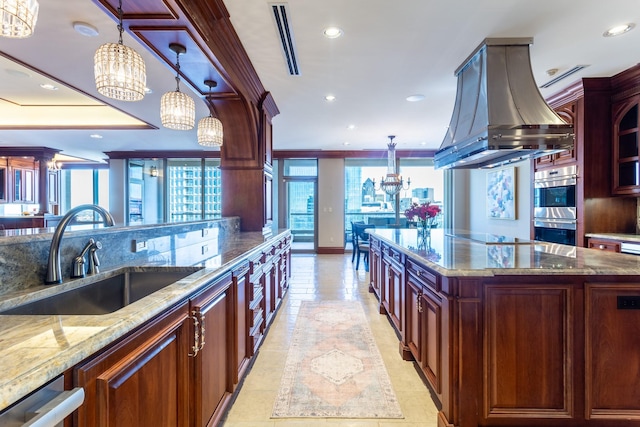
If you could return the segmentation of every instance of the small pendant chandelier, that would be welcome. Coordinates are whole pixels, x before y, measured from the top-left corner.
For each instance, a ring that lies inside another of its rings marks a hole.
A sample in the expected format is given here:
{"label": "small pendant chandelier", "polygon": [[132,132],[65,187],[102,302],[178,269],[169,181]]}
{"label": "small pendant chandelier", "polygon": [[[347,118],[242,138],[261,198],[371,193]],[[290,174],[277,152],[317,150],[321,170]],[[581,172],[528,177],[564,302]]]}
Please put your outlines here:
{"label": "small pendant chandelier", "polygon": [[113,99],[125,101],[138,101],[144,98],[146,82],[146,71],[144,62],[141,56],[133,49],[124,45],[122,36],[123,32],[123,22],[122,1],[120,0],[118,9],[119,25],[118,23],[119,39],[118,43],[106,43],[99,47],[94,56],[94,70],[96,86],[99,93]]}
{"label": "small pendant chandelier", "polygon": [[161,117],[162,125],[170,129],[183,130],[189,130],[194,127],[195,119],[195,104],[193,99],[189,96],[181,92],[179,88],[180,79],[179,72],[180,68],[179,61],[179,55],[186,53],[186,47],[176,43],[170,43],[169,48],[176,53],[176,90],[172,92],[168,92],[163,95],[161,99]]}
{"label": "small pendant chandelier", "polygon": [[[397,173],[396,166],[396,158],[395,151],[396,143],[392,142],[396,135],[388,135],[389,139],[387,157],[387,177],[382,177],[378,187],[390,196],[394,196],[400,192],[400,190],[408,190],[411,183],[410,177],[405,184],[401,176]],[[374,178],[373,183],[375,189],[376,183]]]}
{"label": "small pendant chandelier", "polygon": [[[198,144],[207,147],[218,147],[223,145],[223,127],[221,121],[210,114],[210,115],[199,120],[197,132]],[[212,105],[210,105],[211,99],[211,88],[217,86],[216,82],[212,80],[205,80],[203,83],[209,87],[209,93],[206,100],[211,112],[212,109]]]}
{"label": "small pendant chandelier", "polygon": [[31,36],[35,29],[39,7],[37,0],[0,0],[0,16],[2,27],[1,36],[11,38],[25,38]]}

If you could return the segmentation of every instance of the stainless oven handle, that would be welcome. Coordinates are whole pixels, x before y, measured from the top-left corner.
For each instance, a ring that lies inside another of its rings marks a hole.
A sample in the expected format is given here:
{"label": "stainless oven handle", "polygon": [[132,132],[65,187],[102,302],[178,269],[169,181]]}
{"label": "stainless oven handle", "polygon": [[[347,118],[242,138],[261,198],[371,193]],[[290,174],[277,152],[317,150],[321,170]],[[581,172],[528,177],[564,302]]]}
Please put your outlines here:
{"label": "stainless oven handle", "polygon": [[544,179],[538,179],[534,180],[534,188],[549,188],[566,186],[577,185],[577,175],[569,175],[571,176],[552,177]]}
{"label": "stainless oven handle", "polygon": [[21,426],[23,427],[53,427],[62,422],[65,418],[83,404],[85,395],[83,387],[78,387],[71,390],[62,392],[53,399],[43,405],[42,407],[35,411],[37,415]]}
{"label": "stainless oven handle", "polygon": [[576,230],[577,226],[577,220],[552,219],[547,218],[543,219],[538,218],[534,218],[534,227],[551,228],[555,228],[572,230]]}

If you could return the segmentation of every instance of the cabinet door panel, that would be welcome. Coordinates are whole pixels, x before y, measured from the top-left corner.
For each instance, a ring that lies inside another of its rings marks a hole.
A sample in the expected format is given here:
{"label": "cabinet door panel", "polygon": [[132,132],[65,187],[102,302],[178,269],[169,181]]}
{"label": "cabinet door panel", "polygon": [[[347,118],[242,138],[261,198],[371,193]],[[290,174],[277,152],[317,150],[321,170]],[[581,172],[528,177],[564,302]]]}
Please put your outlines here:
{"label": "cabinet door panel", "polygon": [[139,354],[115,366],[98,377],[96,383],[98,398],[100,426],[164,426],[168,427],[178,425],[179,414],[178,401],[178,372],[175,368],[177,364],[179,345],[175,334],[171,334],[154,343]]}
{"label": "cabinet door panel", "polygon": [[640,362],[640,340],[636,337],[640,336],[640,310],[623,308],[623,301],[636,301],[640,293],[640,287],[636,284],[612,284],[606,285],[595,285],[586,287],[586,346],[586,366],[585,375],[587,395],[587,417],[592,418],[620,420],[628,419],[640,421],[640,388],[638,384],[637,368]]}
{"label": "cabinet door panel", "polygon": [[421,326],[422,322],[422,316],[420,304],[420,298],[422,291],[422,286],[414,281],[415,280],[408,274],[406,296],[407,301],[406,306],[406,324],[405,335],[406,343],[414,358],[421,366],[422,354],[422,330]]}
{"label": "cabinet door panel", "polygon": [[203,307],[200,311],[203,317],[202,324],[205,330],[203,348],[194,359],[196,384],[196,398],[201,400],[198,411],[198,417],[195,426],[207,426],[214,415],[219,417],[225,399],[233,391],[228,367],[229,353],[228,341],[229,335],[229,329],[227,319],[227,304],[229,299],[226,291],[212,302]]}
{"label": "cabinet door panel", "polygon": [[87,427],[100,426],[189,426],[188,397],[189,377],[187,367],[187,349],[189,345],[187,307],[186,303],[152,321],[122,341],[74,369],[74,384],[85,389],[85,401],[76,414],[77,426]]}
{"label": "cabinet door panel", "polygon": [[438,297],[433,296],[427,291],[421,295],[420,306],[422,310],[423,322],[422,328],[424,332],[423,339],[423,370],[427,378],[434,389],[437,393],[441,393],[441,357],[442,351],[441,324],[442,320],[441,307],[441,303]]}
{"label": "cabinet door panel", "polygon": [[498,417],[505,412],[527,416],[572,416],[573,387],[570,376],[573,338],[570,326],[571,291],[569,287],[558,286],[550,287],[520,283],[512,286],[487,286],[485,291],[486,304],[484,322],[487,357],[485,364],[485,411],[489,418]]}

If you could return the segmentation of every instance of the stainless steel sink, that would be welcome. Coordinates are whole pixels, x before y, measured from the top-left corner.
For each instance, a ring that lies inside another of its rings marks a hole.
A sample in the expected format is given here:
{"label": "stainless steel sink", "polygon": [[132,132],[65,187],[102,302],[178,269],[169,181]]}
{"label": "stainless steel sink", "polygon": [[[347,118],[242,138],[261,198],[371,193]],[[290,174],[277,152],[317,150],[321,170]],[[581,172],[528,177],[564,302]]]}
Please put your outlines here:
{"label": "stainless steel sink", "polygon": [[73,289],[0,312],[0,315],[97,315],[111,313],[120,309],[153,293],[193,273],[195,271],[145,271],[125,272],[89,284],[79,288]]}

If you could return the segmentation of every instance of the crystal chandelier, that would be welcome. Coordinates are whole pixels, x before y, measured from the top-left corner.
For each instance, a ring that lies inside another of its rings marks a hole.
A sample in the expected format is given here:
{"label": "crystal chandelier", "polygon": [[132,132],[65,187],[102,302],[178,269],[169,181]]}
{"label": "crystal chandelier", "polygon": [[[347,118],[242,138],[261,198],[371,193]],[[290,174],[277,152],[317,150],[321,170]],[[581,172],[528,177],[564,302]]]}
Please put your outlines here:
{"label": "crystal chandelier", "polygon": [[144,62],[141,56],[133,49],[124,45],[122,36],[123,32],[123,23],[122,1],[120,0],[118,10],[119,25],[118,23],[119,39],[118,43],[106,43],[99,47],[94,56],[94,70],[96,86],[99,93],[110,98],[125,101],[137,101],[144,98],[146,82],[146,71]]}
{"label": "crystal chandelier", "polygon": [[[407,186],[405,187],[402,177],[396,172],[396,160],[395,151],[396,143],[392,142],[396,135],[391,135],[387,137],[391,140],[388,144],[387,161],[387,173],[386,178],[382,177],[379,186],[384,192],[391,196],[398,194],[402,189],[407,190],[411,185],[410,177],[407,181]],[[375,187],[375,180],[373,180],[374,189]]]}
{"label": "crystal chandelier", "polygon": [[0,0],[0,10],[2,26],[2,36],[10,38],[25,38],[31,36],[35,29],[39,7],[37,0]]}
{"label": "crystal chandelier", "polygon": [[[213,147],[222,146],[223,142],[223,127],[221,121],[210,114],[210,115],[199,120],[197,131],[198,144],[207,147]],[[212,107],[209,103],[211,99],[211,88],[217,86],[217,82],[210,80],[205,80],[203,83],[209,87],[209,93],[207,97],[207,103],[209,106],[210,112]]]}
{"label": "crystal chandelier", "polygon": [[179,61],[179,55],[186,53],[186,47],[176,43],[170,43],[169,48],[176,53],[176,90],[172,92],[168,92],[163,95],[161,99],[161,117],[162,125],[170,129],[183,130],[189,130],[194,127],[195,119],[195,104],[193,99],[189,96],[181,92],[179,88],[180,81],[179,72],[180,68]]}

